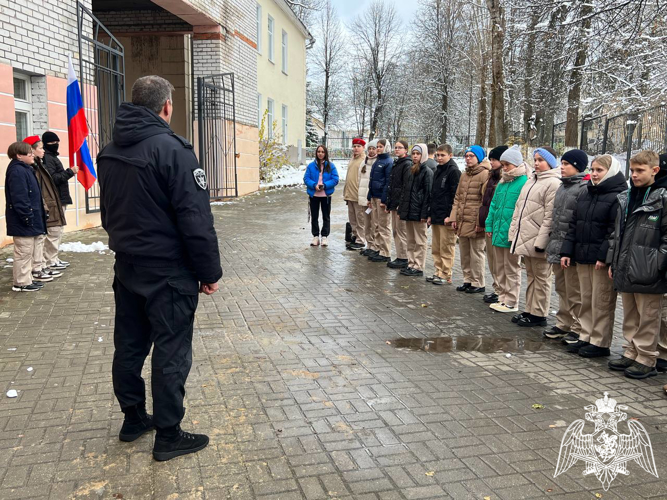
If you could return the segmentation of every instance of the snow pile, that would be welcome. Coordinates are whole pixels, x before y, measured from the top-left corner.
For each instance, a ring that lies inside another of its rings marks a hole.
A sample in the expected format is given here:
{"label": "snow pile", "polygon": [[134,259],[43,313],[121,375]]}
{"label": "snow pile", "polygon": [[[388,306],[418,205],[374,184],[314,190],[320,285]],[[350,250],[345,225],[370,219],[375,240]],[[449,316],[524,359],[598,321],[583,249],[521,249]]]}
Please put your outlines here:
{"label": "snow pile", "polygon": [[79,241],[78,242],[62,243],[59,248],[62,252],[85,253],[100,252],[104,251],[109,250],[108,246],[100,241],[89,244],[85,244]]}
{"label": "snow pile", "polygon": [[212,206],[220,206],[230,204],[234,203],[231,201],[216,201],[209,204]]}
{"label": "snow pile", "polygon": [[306,167],[306,165],[301,165],[297,167],[291,165],[287,165],[282,168],[273,176],[273,180],[270,182],[260,182],[260,189],[271,188],[275,188],[302,185]]}

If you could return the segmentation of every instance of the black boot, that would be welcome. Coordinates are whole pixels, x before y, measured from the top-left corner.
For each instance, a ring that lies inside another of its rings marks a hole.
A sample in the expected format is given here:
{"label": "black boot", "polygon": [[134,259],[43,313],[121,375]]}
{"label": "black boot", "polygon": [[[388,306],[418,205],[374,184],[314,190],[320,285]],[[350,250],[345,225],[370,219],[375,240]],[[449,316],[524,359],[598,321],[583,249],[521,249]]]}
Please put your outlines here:
{"label": "black boot", "polygon": [[547,322],[546,317],[541,317],[530,314],[518,320],[517,325],[523,327],[546,326]]}
{"label": "black boot", "polygon": [[145,404],[131,407],[124,409],[125,418],[119,434],[119,440],[126,442],[131,442],[139,438],[145,433],[154,429],[153,419],[151,415],[146,413]]}
{"label": "black boot", "polygon": [[408,264],[408,260],[406,259],[400,259],[398,258],[388,263],[387,264],[388,267],[396,269],[402,269],[406,268]]}
{"label": "black boot", "polygon": [[165,461],[180,456],[196,452],[201,450],[207,446],[209,442],[208,436],[201,434],[194,434],[182,431],[179,424],[173,428],[165,429],[158,429],[153,450],[153,455],[156,461]]}
{"label": "black boot", "polygon": [[518,323],[519,320],[529,315],[530,314],[526,312],[522,312],[522,313],[517,314],[512,317],[511,320],[514,323]]}
{"label": "black boot", "polygon": [[468,290],[471,286],[471,283],[465,283],[464,281],[464,283],[456,288],[456,290],[460,292],[464,292]]}
{"label": "black boot", "polygon": [[499,300],[498,294],[497,296],[496,292],[484,295],[483,300],[486,303],[492,304],[493,303],[497,303]]}

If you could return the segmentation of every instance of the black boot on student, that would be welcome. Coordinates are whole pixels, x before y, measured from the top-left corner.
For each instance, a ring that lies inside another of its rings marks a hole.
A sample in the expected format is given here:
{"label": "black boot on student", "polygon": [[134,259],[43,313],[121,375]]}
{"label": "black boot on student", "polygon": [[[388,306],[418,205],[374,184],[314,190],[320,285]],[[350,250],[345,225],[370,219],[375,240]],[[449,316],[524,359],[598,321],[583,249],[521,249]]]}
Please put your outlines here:
{"label": "black boot on student", "polygon": [[529,315],[525,316],[517,321],[517,324],[522,327],[547,326],[547,321],[545,317],[536,316],[532,314],[527,314]]}
{"label": "black boot on student", "polygon": [[184,455],[196,452],[201,450],[207,446],[209,442],[208,436],[201,434],[191,434],[180,429],[180,424],[173,427],[157,430],[153,451],[153,457],[158,461],[164,461]]}
{"label": "black boot on student", "polygon": [[154,429],[153,419],[151,415],[147,414],[145,404],[125,408],[124,410],[125,418],[119,434],[119,440],[126,442],[130,442],[134,441],[140,437],[145,433]]}
{"label": "black boot on student", "polygon": [[408,265],[408,259],[402,259],[398,258],[393,261],[387,263],[387,266],[394,269],[403,269],[407,267]]}

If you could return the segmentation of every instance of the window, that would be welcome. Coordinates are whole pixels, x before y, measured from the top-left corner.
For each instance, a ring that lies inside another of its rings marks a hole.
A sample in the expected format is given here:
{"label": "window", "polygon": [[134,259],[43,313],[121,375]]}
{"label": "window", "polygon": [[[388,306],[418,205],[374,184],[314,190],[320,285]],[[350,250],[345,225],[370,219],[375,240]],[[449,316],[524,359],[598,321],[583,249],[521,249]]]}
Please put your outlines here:
{"label": "window", "polygon": [[258,93],[257,102],[258,123],[258,128],[259,126],[260,128],[263,115],[262,108],[262,95]]}
{"label": "window", "polygon": [[288,36],[287,34],[283,29],[282,34],[282,72],[287,74],[288,62]]}
{"label": "window", "polygon": [[267,120],[268,138],[273,139],[273,133],[274,111],[274,101],[271,99],[267,99]]}
{"label": "window", "polygon": [[288,109],[286,105],[282,105],[282,143],[287,144],[288,122]]}
{"label": "window", "polygon": [[274,19],[270,16],[268,16],[268,57],[269,61],[273,62],[274,60]]}
{"label": "window", "polygon": [[20,141],[31,134],[31,130],[32,126],[31,121],[32,108],[30,100],[30,80],[28,76],[15,74],[13,79],[14,89],[14,98],[15,116],[17,141]]}
{"label": "window", "polygon": [[261,29],[262,23],[262,8],[258,3],[256,6],[256,18],[257,40],[257,50],[260,55],[262,52],[262,27]]}

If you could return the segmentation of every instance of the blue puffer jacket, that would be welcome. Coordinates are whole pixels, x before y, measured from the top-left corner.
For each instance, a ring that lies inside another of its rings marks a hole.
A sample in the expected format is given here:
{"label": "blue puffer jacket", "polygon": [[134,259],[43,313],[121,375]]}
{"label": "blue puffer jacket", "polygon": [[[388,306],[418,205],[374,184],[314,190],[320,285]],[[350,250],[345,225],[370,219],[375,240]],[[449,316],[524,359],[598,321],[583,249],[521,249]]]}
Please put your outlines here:
{"label": "blue puffer jacket", "polygon": [[[319,168],[317,165],[316,161],[312,161],[307,167],[304,177],[304,183],[307,187],[307,192],[310,197],[314,196],[316,187],[319,180]],[[331,196],[334,192],[335,187],[339,182],[339,177],[335,165],[329,161],[330,169],[329,173],[325,170],[323,173],[323,183],[325,187],[325,192],[327,196]]]}
{"label": "blue puffer jacket", "polygon": [[368,197],[368,201],[372,198],[380,198],[382,203],[386,204],[391,171],[393,166],[393,161],[389,153],[383,153],[377,156],[377,159],[371,170]]}
{"label": "blue puffer jacket", "polygon": [[6,172],[5,186],[6,196],[6,216],[7,232],[8,236],[28,237],[37,236],[46,233],[46,217],[40,187],[33,168],[21,161],[15,159],[10,162]]}

